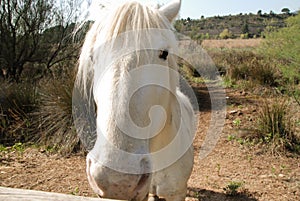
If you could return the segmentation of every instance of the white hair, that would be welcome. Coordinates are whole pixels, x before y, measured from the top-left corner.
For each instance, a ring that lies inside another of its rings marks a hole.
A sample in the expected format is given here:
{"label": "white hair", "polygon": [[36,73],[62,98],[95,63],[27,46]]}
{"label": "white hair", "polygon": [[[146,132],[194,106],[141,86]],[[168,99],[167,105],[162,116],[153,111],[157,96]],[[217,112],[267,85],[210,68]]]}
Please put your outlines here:
{"label": "white hair", "polygon": [[[134,38],[130,37],[122,41],[122,47],[133,47],[137,50],[141,50],[143,45],[146,41],[154,43],[151,39],[150,34],[151,30],[155,29],[172,30],[172,26],[170,22],[157,8],[145,5],[135,1],[130,1],[122,4],[111,10],[107,15],[97,18],[91,27],[86,36],[82,49],[79,61],[76,86],[82,89],[85,95],[91,94],[91,90],[94,77],[94,68],[104,68],[100,65],[105,65],[105,61],[97,62],[97,66],[93,66],[93,57],[95,56],[105,58],[114,47],[118,37],[123,33],[135,31]],[[106,43],[110,45],[101,51],[96,53],[104,55],[95,55],[95,49]],[[176,42],[175,37],[168,38],[170,44]]]}

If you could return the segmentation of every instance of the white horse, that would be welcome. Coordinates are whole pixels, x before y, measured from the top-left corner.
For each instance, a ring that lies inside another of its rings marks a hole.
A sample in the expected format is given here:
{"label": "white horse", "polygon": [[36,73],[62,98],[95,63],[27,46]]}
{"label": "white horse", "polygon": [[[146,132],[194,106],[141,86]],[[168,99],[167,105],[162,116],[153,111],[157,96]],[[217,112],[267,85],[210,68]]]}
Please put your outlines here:
{"label": "white horse", "polygon": [[[185,199],[188,181],[193,167],[193,149],[191,144],[195,130],[194,125],[194,113],[190,101],[179,89],[179,79],[175,57],[171,53],[176,53],[177,43],[172,28],[171,23],[178,14],[181,4],[181,0],[175,0],[160,8],[154,8],[135,2],[128,2],[119,6],[103,19],[97,19],[87,34],[80,57],[76,84],[84,87],[86,97],[91,92],[97,107],[96,114],[97,138],[94,146],[87,156],[87,176],[92,189],[101,197],[116,199],[135,200],[147,200],[159,196],[168,201],[181,201]],[[92,91],[88,86],[92,81]]]}

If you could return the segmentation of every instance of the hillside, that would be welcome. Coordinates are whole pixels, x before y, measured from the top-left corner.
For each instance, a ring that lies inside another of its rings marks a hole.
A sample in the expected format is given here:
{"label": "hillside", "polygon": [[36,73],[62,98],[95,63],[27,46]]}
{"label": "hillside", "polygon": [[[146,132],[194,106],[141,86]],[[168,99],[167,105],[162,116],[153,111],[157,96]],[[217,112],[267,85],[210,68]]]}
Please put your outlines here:
{"label": "hillside", "polygon": [[290,13],[278,14],[272,13],[269,14],[261,14],[259,11],[258,14],[244,14],[223,16],[219,16],[204,18],[202,15],[201,19],[189,19],[191,18],[177,20],[175,23],[175,29],[182,34],[190,36],[193,39],[199,40],[202,39],[215,39],[220,37],[220,33],[222,33],[225,29],[229,30],[230,34],[227,38],[240,38],[241,34],[245,34],[241,37],[247,38],[251,38],[264,37],[264,32],[271,31],[280,28],[285,27],[285,20],[289,17],[295,14]]}

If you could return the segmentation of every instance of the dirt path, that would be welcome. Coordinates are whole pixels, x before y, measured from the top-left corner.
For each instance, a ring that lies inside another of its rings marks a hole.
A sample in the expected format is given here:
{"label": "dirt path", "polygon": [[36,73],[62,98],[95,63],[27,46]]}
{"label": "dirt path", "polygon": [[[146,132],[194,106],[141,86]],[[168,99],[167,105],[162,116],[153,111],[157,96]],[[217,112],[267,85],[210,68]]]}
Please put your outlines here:
{"label": "dirt path", "polygon": [[[275,201],[295,201],[300,200],[300,162],[299,157],[278,157],[262,152],[260,148],[251,146],[243,145],[239,142],[235,140],[229,140],[227,137],[237,132],[232,123],[233,119],[238,118],[252,120],[255,116],[255,102],[247,101],[250,97],[241,97],[240,92],[228,92],[227,97],[230,104],[228,108],[224,129],[213,151],[206,158],[199,160],[199,152],[207,131],[211,116],[211,106],[210,97],[205,86],[194,86],[196,87],[200,110],[199,115],[199,128],[194,142],[195,154],[195,162],[194,169],[188,184],[189,188],[188,194],[189,200],[212,201],[235,201],[239,200],[248,201],[266,201],[270,200]],[[5,151],[0,151],[0,186],[38,190],[88,196],[95,196],[88,184],[85,173],[85,158],[81,155],[73,155],[67,158],[63,158],[57,155],[50,155],[44,150],[33,148],[28,148],[24,152],[12,151],[9,152]],[[229,196],[224,189],[235,182],[238,183],[237,195]],[[236,103],[244,100],[242,109]]]}

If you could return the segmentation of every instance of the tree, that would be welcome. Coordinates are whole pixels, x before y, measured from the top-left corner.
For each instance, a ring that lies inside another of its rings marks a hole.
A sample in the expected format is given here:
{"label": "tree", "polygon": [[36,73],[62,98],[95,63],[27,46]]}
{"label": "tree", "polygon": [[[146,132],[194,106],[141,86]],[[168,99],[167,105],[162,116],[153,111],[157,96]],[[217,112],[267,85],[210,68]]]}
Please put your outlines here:
{"label": "tree", "polygon": [[54,66],[59,63],[77,58],[79,48],[80,49],[83,38],[80,38],[81,40],[74,41],[73,34],[75,27],[75,21],[78,16],[79,8],[79,3],[75,0],[59,0],[60,4],[55,8],[56,15],[55,16],[55,22],[56,26],[48,28],[43,34],[43,40],[42,44],[47,45],[46,49],[51,49],[52,50],[44,60],[45,65],[48,70]]}
{"label": "tree", "polygon": [[283,8],[281,11],[281,12],[286,14],[290,14],[290,9],[286,8]]}
{"label": "tree", "polygon": [[177,32],[182,32],[184,28],[184,21],[182,20],[176,20],[174,24],[174,28],[175,28]]}
{"label": "tree", "polygon": [[[0,0],[0,62],[0,69],[7,71],[7,76],[14,80],[18,80],[23,71],[25,63],[44,63],[49,69],[57,60],[56,60],[61,53],[65,54],[65,44],[71,44],[66,41],[67,32],[70,28],[71,13],[77,10],[76,9],[67,7],[67,1],[59,1],[64,4],[64,8],[59,9],[54,0]],[[55,34],[49,33],[49,27],[58,25]],[[75,3],[69,3],[69,7],[73,6]],[[47,39],[47,31],[49,36]]]}
{"label": "tree", "polygon": [[219,37],[222,39],[226,39],[233,38],[233,36],[232,32],[227,29],[225,29],[220,33]]}
{"label": "tree", "polygon": [[271,16],[275,16],[276,15],[274,11],[270,10],[269,16],[270,15]]}
{"label": "tree", "polygon": [[0,68],[7,68],[7,74],[15,79],[22,73],[25,62],[31,62],[36,60],[35,54],[40,40],[40,35],[43,30],[45,30],[47,24],[51,23],[50,20],[53,14],[51,13],[53,2],[48,1],[36,0],[27,1],[9,0],[1,0],[0,13],[0,36],[1,40],[0,47],[0,59],[4,61],[7,66],[3,66]]}
{"label": "tree", "polygon": [[244,34],[249,33],[249,28],[248,23],[249,22],[245,21],[242,27],[242,33]]}
{"label": "tree", "polygon": [[205,35],[205,39],[210,39],[210,37],[209,33],[206,33]]}
{"label": "tree", "polygon": [[262,14],[262,10],[259,10],[257,13],[257,15],[261,16]]}

